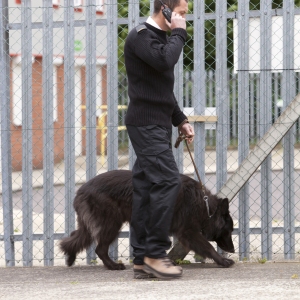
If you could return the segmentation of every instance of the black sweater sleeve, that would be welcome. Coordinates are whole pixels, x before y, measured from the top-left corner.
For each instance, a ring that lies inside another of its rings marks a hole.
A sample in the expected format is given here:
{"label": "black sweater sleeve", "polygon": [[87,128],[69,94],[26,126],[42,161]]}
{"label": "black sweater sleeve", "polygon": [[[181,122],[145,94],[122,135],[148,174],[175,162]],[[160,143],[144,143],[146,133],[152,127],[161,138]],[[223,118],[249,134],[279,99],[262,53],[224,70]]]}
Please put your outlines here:
{"label": "black sweater sleeve", "polygon": [[172,30],[172,31],[167,44],[162,43],[156,35],[150,30],[144,30],[136,36],[135,45],[135,54],[141,59],[158,71],[163,72],[174,67],[178,60],[185,42],[187,34],[185,30],[180,28],[176,28]]}
{"label": "black sweater sleeve", "polygon": [[174,94],[173,94],[175,105],[175,107],[172,116],[172,123],[174,127],[176,127],[183,122],[187,118],[178,105],[178,103],[176,99]]}

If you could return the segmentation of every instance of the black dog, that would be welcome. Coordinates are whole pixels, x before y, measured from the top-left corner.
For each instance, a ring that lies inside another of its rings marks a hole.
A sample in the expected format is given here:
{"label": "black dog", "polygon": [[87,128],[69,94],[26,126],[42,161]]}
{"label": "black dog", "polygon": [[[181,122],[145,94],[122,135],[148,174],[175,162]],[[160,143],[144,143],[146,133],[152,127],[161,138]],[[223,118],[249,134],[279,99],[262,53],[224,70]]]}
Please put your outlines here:
{"label": "black dog", "polygon": [[[132,199],[133,190],[132,183],[132,175],[131,171],[123,170],[116,170],[101,174],[90,180],[80,187],[74,200],[74,207],[78,217],[78,229],[72,232],[70,236],[63,239],[60,243],[60,248],[67,257],[67,263],[69,267],[74,263],[77,254],[83,250],[88,248],[94,241],[98,244],[95,251],[106,267],[111,270],[122,270],[126,267],[122,264],[113,262],[108,255],[108,249],[110,244],[114,241],[118,234],[123,223],[131,221]],[[205,258],[211,258],[219,265],[226,267],[230,267],[235,261],[223,257],[217,253],[209,241],[215,241],[220,248],[227,252],[234,253],[234,248],[231,235],[233,230],[233,221],[229,213],[229,206],[228,199],[219,199],[207,190],[205,192],[209,200],[209,211],[212,215],[210,218],[203,196],[203,192],[198,182],[185,175],[181,175],[182,185],[177,200],[174,211],[171,228],[170,235],[175,235],[184,247],[189,250],[193,250],[197,254]]]}

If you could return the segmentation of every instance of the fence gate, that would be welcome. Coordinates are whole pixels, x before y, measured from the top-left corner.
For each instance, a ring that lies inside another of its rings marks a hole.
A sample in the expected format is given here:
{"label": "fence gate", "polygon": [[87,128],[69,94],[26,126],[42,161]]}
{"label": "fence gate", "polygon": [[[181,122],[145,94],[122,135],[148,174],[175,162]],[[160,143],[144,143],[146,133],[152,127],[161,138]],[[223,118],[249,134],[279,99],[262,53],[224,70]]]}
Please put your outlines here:
{"label": "fence gate", "polygon": [[[0,23],[1,171],[0,220],[0,266],[64,265],[66,259],[58,250],[57,241],[77,228],[73,202],[76,191],[83,183],[100,173],[115,169],[131,169],[135,156],[128,140],[124,119],[128,103],[126,70],[124,64],[123,48],[127,33],[153,13],[153,0],[144,0],[133,2],[122,0],[0,0]],[[192,151],[202,180],[212,192],[217,193],[298,93],[300,89],[300,2],[291,0],[275,1],[266,0],[212,1],[190,1],[187,22],[188,39],[175,70],[176,79],[174,92],[179,104],[193,122],[196,135]],[[231,256],[237,260],[267,260],[300,259],[300,201],[299,196],[300,136],[298,120],[232,200],[230,210],[234,220],[234,242],[237,252]],[[127,223],[117,239],[110,247],[110,257],[129,263],[131,255]],[[182,145],[174,153],[180,171],[196,178],[188,154]],[[98,263],[93,246],[78,257],[76,264]],[[208,114],[216,117],[201,117],[207,120],[217,119],[217,123],[197,122],[200,117]],[[195,260],[191,252],[189,260]]]}

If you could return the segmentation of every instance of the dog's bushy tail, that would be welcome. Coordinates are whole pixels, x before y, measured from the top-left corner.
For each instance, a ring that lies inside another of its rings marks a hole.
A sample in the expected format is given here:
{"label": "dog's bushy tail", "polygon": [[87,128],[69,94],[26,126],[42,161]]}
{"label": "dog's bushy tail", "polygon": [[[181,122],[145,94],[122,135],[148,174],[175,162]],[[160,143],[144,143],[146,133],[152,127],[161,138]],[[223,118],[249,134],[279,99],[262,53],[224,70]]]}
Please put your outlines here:
{"label": "dog's bushy tail", "polygon": [[67,257],[67,264],[68,266],[72,266],[76,258],[77,254],[86,249],[91,245],[93,240],[89,232],[84,226],[79,224],[79,228],[71,233],[70,236],[63,239],[60,241],[59,246],[61,250]]}

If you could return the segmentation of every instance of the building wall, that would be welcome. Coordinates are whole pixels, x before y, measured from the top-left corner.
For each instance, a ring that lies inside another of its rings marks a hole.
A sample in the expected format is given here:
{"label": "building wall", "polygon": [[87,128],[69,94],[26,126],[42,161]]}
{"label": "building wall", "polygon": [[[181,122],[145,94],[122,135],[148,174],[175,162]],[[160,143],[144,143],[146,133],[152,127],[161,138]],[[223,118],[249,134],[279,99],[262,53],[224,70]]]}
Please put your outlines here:
{"label": "building wall", "polygon": [[[11,77],[11,121],[12,167],[13,171],[20,171],[22,168],[22,91],[21,68],[21,30],[10,30]],[[33,58],[32,71],[32,105],[33,151],[32,155],[33,159],[33,168],[38,169],[43,167],[43,111],[42,70],[43,50],[42,45],[43,29],[34,29],[32,32],[32,54]],[[54,81],[54,92],[56,96],[54,100],[54,119],[53,123],[54,135],[54,162],[57,163],[64,159],[64,66],[63,62],[64,54],[64,32],[63,28],[54,28],[53,33],[54,41],[53,56],[54,66],[57,59],[62,61],[56,67],[56,73]],[[85,103],[85,28],[75,27],[75,35],[76,47],[74,44],[75,65],[75,69],[79,70],[80,74],[79,78],[80,82],[75,81],[77,117],[81,119],[76,130],[76,155],[85,155],[86,151],[85,126],[86,121],[85,116],[86,111],[84,107]],[[105,65],[106,61],[106,26],[97,28],[96,33],[97,53],[97,105],[106,104],[106,69]],[[21,6],[20,1],[9,0],[9,23],[21,23]],[[42,22],[42,9],[40,4],[40,0],[32,0],[32,22]],[[56,6],[53,11],[53,21],[63,21],[64,11],[62,7]],[[74,15],[76,20],[84,20],[85,16],[85,9],[83,5],[82,9],[78,9],[74,10]],[[100,154],[101,130],[97,128],[97,148],[98,154]],[[103,13],[97,14],[97,18],[103,18]],[[18,66],[18,74],[14,73]],[[96,113],[101,114],[100,108]]]}
{"label": "building wall", "polygon": [[[43,167],[43,122],[42,75],[42,56],[36,56],[32,65],[32,126],[33,151],[32,155],[33,159],[33,169],[39,169]],[[57,116],[53,122],[54,140],[54,162],[57,163],[64,159],[64,65],[62,64],[57,67]],[[12,134],[11,138],[12,150],[12,167],[13,171],[20,171],[22,168],[22,126],[14,124],[13,119],[13,113],[14,109],[13,105],[13,101],[11,101],[11,130]],[[85,67],[80,65],[81,81],[76,83],[81,91],[80,95],[75,95],[75,97],[80,97],[81,103],[80,107],[81,113],[81,128],[77,128],[74,130],[79,131],[81,138],[80,142],[81,144],[81,153],[76,152],[76,155],[85,155],[86,151],[86,132],[85,128],[86,124],[86,111],[85,106],[86,102],[85,97]],[[102,91],[101,104],[106,104],[107,95],[106,88],[106,67],[100,67],[99,71],[101,74],[101,81],[97,83],[101,86],[98,88]],[[97,128],[97,154],[100,155],[101,135],[101,128]],[[13,88],[13,84],[11,84],[11,99],[14,99]],[[13,75],[11,71],[11,83],[13,83]],[[13,56],[11,66],[13,66]],[[97,122],[98,124],[99,117],[97,117]]]}

